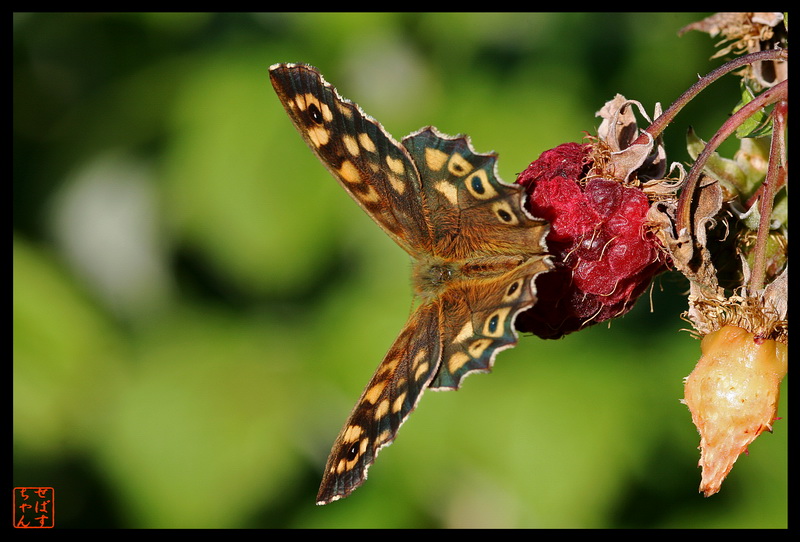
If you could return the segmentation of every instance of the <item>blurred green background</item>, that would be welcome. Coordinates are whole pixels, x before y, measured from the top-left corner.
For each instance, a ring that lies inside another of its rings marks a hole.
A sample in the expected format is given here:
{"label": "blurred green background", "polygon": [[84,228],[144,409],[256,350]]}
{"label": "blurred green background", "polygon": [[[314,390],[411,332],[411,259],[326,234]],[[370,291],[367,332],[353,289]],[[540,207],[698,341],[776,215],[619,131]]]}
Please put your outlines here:
{"label": "blurred green background", "polygon": [[[662,527],[787,527],[787,422],[779,421],[740,458],[719,494],[707,500],[699,494],[698,435],[680,399],[683,380],[699,357],[699,343],[683,330],[684,281],[665,274],[627,317],[554,342],[523,336],[518,347],[499,355],[493,374],[469,377],[459,392],[428,393],[393,445],[382,452],[366,484],[347,499],[321,508],[313,504],[329,447],[364,386],[406,319],[411,301],[407,257],[360,211],[300,140],[272,90],[266,70],[275,62],[309,62],[398,138],[429,123],[446,133],[469,133],[478,152],[499,151],[499,172],[508,183],[544,150],[597,131],[595,112],[618,92],[641,101],[650,114],[658,101],[666,107],[701,75],[722,62],[709,60],[715,40],[695,32],[679,38],[676,31],[702,14],[39,14],[13,15],[13,308],[13,485],[55,487],[57,527],[321,528],[326,527],[540,527],[551,528]],[[707,140],[738,100],[737,81],[729,77],[705,92],[682,113],[666,135],[670,161],[688,161],[683,135],[690,124]],[[779,414],[785,416],[788,395],[784,392]]]}

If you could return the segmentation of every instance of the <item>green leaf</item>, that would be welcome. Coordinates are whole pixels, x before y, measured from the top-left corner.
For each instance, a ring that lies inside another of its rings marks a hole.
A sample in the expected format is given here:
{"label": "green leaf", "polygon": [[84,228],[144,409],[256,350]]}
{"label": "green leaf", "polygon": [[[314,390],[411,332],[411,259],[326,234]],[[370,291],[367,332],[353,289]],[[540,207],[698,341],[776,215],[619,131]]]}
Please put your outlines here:
{"label": "green leaf", "polygon": [[[760,109],[737,128],[736,133],[737,137],[742,138],[752,138],[763,137],[771,134],[772,130],[772,126],[771,117],[764,109]],[[742,99],[734,109],[734,113],[743,107],[755,98],[755,94],[747,79],[742,79],[741,83]]]}

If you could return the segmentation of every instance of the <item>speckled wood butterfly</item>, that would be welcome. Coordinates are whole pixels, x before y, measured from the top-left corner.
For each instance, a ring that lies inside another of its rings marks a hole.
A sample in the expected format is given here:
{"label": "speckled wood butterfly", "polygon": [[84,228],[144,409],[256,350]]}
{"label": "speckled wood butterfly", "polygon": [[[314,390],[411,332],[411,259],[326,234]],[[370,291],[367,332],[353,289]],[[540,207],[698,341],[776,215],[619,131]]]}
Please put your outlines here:
{"label": "speckled wood butterfly", "polygon": [[496,154],[477,154],[466,136],[448,137],[429,126],[407,136],[399,143],[355,104],[341,97],[313,66],[297,64],[275,64],[270,69],[271,81],[285,109],[306,143],[350,195],[383,230],[411,256],[413,285],[418,305],[372,377],[332,447],[316,502],[322,505],[346,496],[363,483],[380,449],[393,441],[399,428],[416,405],[425,389],[456,389],[467,374],[478,371],[489,372],[497,352],[516,345],[515,316],[536,303],[535,277],[551,267],[543,246],[548,224],[529,215],[523,208],[523,188],[501,182],[495,173]]}

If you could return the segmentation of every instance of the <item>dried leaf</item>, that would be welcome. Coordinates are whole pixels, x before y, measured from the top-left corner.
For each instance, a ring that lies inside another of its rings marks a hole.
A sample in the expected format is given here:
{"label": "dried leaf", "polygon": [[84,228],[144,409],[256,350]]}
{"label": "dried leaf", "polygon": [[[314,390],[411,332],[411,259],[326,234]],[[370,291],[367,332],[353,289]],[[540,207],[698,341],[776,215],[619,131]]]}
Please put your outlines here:
{"label": "dried leaf", "polygon": [[781,273],[764,290],[763,298],[765,306],[770,307],[775,310],[777,317],[783,320],[787,320],[788,308],[788,264]]}
{"label": "dried leaf", "polygon": [[718,182],[706,177],[706,181],[700,183],[694,198],[696,203],[693,209],[693,224],[694,240],[685,228],[677,232],[675,220],[677,201],[664,201],[653,204],[648,212],[648,220],[653,228],[657,237],[670,257],[675,268],[687,277],[693,285],[697,285],[707,295],[715,295],[719,290],[715,268],[711,260],[711,255],[707,248],[707,228],[714,225],[722,204],[722,192]]}

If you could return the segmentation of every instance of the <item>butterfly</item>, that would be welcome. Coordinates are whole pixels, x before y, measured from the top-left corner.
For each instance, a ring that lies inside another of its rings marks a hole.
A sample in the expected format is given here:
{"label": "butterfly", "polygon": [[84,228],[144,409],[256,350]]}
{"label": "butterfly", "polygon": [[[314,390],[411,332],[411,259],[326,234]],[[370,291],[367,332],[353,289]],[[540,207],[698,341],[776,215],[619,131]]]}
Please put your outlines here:
{"label": "butterfly", "polygon": [[536,303],[535,278],[552,267],[543,242],[549,227],[546,221],[532,217],[524,208],[524,188],[503,183],[496,174],[496,154],[477,154],[467,136],[448,137],[432,127],[421,128],[398,142],[356,104],[344,98],[310,65],[281,63],[270,67],[270,79],[286,112],[306,143],[361,208],[411,257],[416,308],[379,365],[332,446],[317,498],[320,505],[345,497],[362,484],[380,449],[391,443],[425,390],[457,389],[467,374],[490,371],[497,353],[516,344],[515,317]]}

